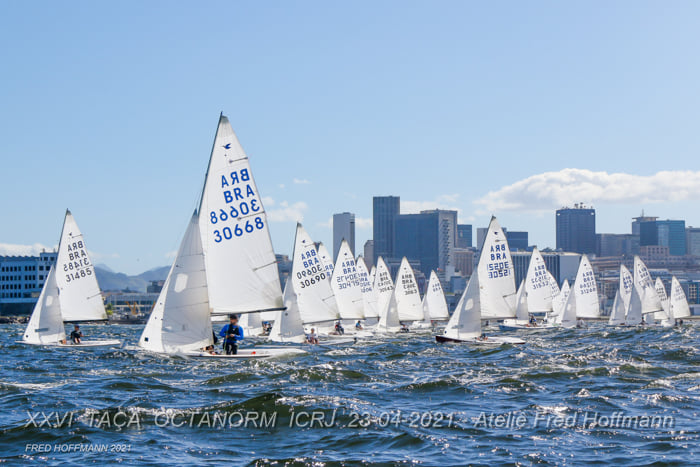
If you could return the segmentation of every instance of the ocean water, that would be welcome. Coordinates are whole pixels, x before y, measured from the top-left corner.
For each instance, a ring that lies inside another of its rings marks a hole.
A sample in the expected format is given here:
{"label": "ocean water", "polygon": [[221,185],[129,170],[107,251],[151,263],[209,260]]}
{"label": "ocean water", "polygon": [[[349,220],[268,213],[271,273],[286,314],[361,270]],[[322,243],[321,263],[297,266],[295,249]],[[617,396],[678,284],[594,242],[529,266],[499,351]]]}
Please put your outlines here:
{"label": "ocean water", "polygon": [[[60,350],[15,344],[25,327],[5,324],[0,335],[2,355],[0,378],[0,456],[12,464],[32,460],[48,465],[111,463],[258,465],[332,465],[394,463],[437,465],[476,464],[551,465],[685,465],[700,464],[700,361],[698,324],[681,328],[613,329],[595,323],[588,328],[517,333],[527,339],[526,345],[489,347],[436,343],[429,333],[362,341],[353,346],[316,350],[300,358],[262,361],[213,361],[163,357],[126,349]],[[117,336],[132,345],[138,340],[142,326],[84,326],[85,335]]]}

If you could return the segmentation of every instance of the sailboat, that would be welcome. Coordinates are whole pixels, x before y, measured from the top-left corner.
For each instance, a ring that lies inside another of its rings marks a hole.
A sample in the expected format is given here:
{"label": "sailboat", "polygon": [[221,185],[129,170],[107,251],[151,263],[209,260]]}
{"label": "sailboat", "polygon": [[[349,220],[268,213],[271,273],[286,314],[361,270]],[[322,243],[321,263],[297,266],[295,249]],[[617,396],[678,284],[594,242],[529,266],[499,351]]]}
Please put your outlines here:
{"label": "sailboat", "polygon": [[420,294],[413,270],[409,263],[407,258],[403,256],[399,269],[394,290],[395,299],[396,301],[399,320],[402,323],[407,324],[415,322],[422,321],[424,317]]}
{"label": "sailboat", "polygon": [[423,299],[422,306],[424,317],[422,321],[418,323],[414,323],[414,327],[417,324],[422,328],[428,329],[433,327],[433,322],[445,321],[449,321],[449,310],[441,283],[434,269],[430,275],[426,293]]}
{"label": "sailboat", "polygon": [[670,301],[668,296],[664,285],[661,278],[657,277],[654,284],[656,292],[661,302],[662,307],[662,311],[658,311],[654,313],[654,318],[660,324],[664,326],[673,326],[673,320],[669,317],[670,309]]}
{"label": "sailboat", "polygon": [[324,269],[328,281],[331,281],[334,273],[335,266],[331,256],[328,250],[324,244],[321,241],[318,245],[318,256],[321,263]]}
{"label": "sailboat", "polygon": [[375,275],[374,288],[377,293],[377,308],[380,314],[379,322],[377,323],[376,330],[383,333],[396,333],[401,331],[401,325],[399,320],[398,309],[396,299],[394,292],[394,284],[387,266],[382,257],[380,256],[377,261],[376,271]]}
{"label": "sailboat", "polygon": [[625,324],[625,309],[624,304],[619,290],[618,288],[615,295],[611,312],[609,319],[608,324],[612,326],[619,326]]}
{"label": "sailboat", "polygon": [[481,319],[501,319],[514,318],[516,310],[515,302],[516,296],[513,265],[507,240],[496,218],[492,216],[483,245],[477,269],[472,275],[456,309],[446,326],[443,334],[435,336],[438,342],[461,342],[492,345],[507,344],[524,344],[523,339],[505,336],[489,337],[482,334]]}
{"label": "sailboat", "polygon": [[235,355],[219,355],[203,349],[213,345],[211,315],[254,313],[283,310],[284,306],[274,252],[272,247],[266,214],[254,180],[248,159],[226,117],[221,114],[217,130],[201,197],[199,210],[194,212],[164,286],[139,342],[140,347],[153,352],[208,358],[266,358],[303,353],[300,349],[274,348],[243,348]]}
{"label": "sailboat", "polygon": [[377,323],[379,318],[379,314],[377,308],[377,295],[375,291],[366,266],[364,260],[361,256],[356,259],[356,265],[358,273],[360,279],[364,313],[365,319],[365,325],[373,325]]}
{"label": "sailboat", "polygon": [[522,329],[537,330],[555,327],[555,324],[547,319],[539,323],[530,323],[530,315],[535,313],[543,314],[549,319],[553,310],[553,289],[550,283],[551,274],[547,270],[545,262],[538,249],[534,247],[531,257],[526,277],[520,288],[523,296],[517,302],[515,320],[506,320],[499,326],[501,330],[518,330]]}
{"label": "sailboat", "polygon": [[361,280],[359,275],[354,256],[347,241],[343,240],[339,249],[335,265],[333,269],[334,273],[331,282],[331,288],[335,296],[340,317],[345,320],[352,320],[353,324],[358,320],[364,319],[364,309]]}
{"label": "sailboat", "polygon": [[[671,293],[669,305],[669,320],[681,320],[691,317],[688,301],[683,288],[677,278],[673,275],[671,285]],[[680,321],[677,323],[680,324]]]}
{"label": "sailboat", "polygon": [[288,277],[285,286],[283,300],[286,309],[277,311],[272,328],[270,332],[269,339],[274,342],[291,343],[303,344],[307,342],[307,338],[298,305],[296,294],[291,283],[291,277]]}
{"label": "sailboat", "polygon": [[600,318],[600,307],[595,275],[591,265],[586,255],[582,255],[573,289],[569,294],[562,313],[560,325],[565,328],[570,328],[579,325],[579,320],[590,319],[596,319]]}
{"label": "sailboat", "polygon": [[20,343],[34,345],[61,347],[99,347],[120,345],[120,340],[95,340],[81,339],[80,344],[73,344],[66,341],[64,322],[76,323],[81,322],[106,321],[108,319],[95,273],[84,239],[71,212],[67,209],[59,243],[56,263],[49,272],[22,339]]}
{"label": "sailboat", "polygon": [[[649,272],[643,261],[638,256],[634,256],[634,270],[632,294],[627,314],[627,325],[649,324],[653,319],[654,314],[658,312],[663,312],[663,305]],[[646,317],[651,316],[651,318]]]}
{"label": "sailboat", "polygon": [[553,308],[552,317],[555,323],[560,323],[566,302],[570,293],[570,286],[567,278],[563,283],[559,293],[557,297],[553,299]]}

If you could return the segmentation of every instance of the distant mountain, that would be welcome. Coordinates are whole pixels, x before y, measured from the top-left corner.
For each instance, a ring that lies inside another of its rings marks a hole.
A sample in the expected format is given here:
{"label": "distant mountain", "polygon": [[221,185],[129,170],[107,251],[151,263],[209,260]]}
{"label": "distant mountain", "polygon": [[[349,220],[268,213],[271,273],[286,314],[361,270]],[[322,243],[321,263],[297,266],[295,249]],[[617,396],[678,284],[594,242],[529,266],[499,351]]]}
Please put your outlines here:
{"label": "distant mountain", "polygon": [[122,291],[127,289],[136,292],[145,292],[150,281],[165,280],[170,268],[169,266],[155,268],[135,276],[129,276],[123,273],[117,273],[101,264],[95,266],[95,270],[98,282],[102,291]]}
{"label": "distant mountain", "polygon": [[115,271],[105,264],[101,263],[95,265],[95,268],[99,268],[109,272],[113,272]]}

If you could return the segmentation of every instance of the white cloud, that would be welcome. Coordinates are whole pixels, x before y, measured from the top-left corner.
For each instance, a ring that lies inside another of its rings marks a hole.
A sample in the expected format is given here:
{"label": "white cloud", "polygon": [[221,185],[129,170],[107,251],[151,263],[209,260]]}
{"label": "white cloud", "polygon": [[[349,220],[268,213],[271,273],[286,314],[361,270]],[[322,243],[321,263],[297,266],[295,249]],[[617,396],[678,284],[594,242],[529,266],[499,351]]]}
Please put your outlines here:
{"label": "white cloud", "polygon": [[303,222],[304,212],[309,208],[305,202],[301,202],[290,203],[286,201],[281,201],[278,208],[266,210],[268,218],[271,222]]}
{"label": "white cloud", "polygon": [[266,208],[270,206],[273,206],[275,203],[274,199],[270,197],[263,196],[261,199],[263,204]]}
{"label": "white cloud", "polygon": [[0,243],[0,256],[38,256],[43,251],[52,252],[58,247],[49,247],[42,244],[36,243],[32,245],[8,244]]}
{"label": "white cloud", "polygon": [[366,218],[356,217],[355,221],[356,223],[356,227],[359,229],[372,229],[373,225],[373,219],[371,218]]}
{"label": "white cloud", "polygon": [[284,189],[285,188],[285,184],[280,184],[277,186],[281,189]]}
{"label": "white cloud", "polygon": [[293,181],[294,184],[308,184],[312,183],[310,181],[306,179],[302,179],[294,178]]}
{"label": "white cloud", "polygon": [[166,253],[165,253],[164,257],[167,259],[174,259],[177,254],[177,250],[173,250]]}
{"label": "white cloud", "polygon": [[401,214],[414,214],[426,210],[442,209],[447,210],[457,210],[461,215],[461,209],[457,207],[459,195],[457,194],[447,194],[438,196],[434,201],[409,201],[401,200]]}
{"label": "white cloud", "polygon": [[333,225],[333,218],[331,215],[326,221],[317,223],[317,226],[326,228],[331,229],[332,229]]}
{"label": "white cloud", "polygon": [[499,211],[537,211],[550,210],[580,202],[588,204],[606,203],[629,204],[642,204],[700,199],[700,172],[692,171],[664,171],[648,176],[644,176],[622,173],[595,172],[589,170],[569,168],[554,172],[550,172],[534,175],[491,192],[475,201],[475,204],[484,208],[479,214],[492,213]]}

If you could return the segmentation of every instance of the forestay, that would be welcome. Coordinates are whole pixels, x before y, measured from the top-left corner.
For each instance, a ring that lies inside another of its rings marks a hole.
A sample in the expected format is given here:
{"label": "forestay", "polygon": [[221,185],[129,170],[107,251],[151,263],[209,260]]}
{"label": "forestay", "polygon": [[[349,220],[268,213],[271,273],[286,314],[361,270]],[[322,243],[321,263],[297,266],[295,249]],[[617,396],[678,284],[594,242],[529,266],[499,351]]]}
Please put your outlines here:
{"label": "forestay", "polygon": [[266,213],[252,173],[248,158],[241,146],[227,118],[221,115],[209,163],[200,205],[200,226],[207,273],[209,281],[209,301],[213,314],[245,313],[282,308],[282,295],[275,256],[271,241]]}

